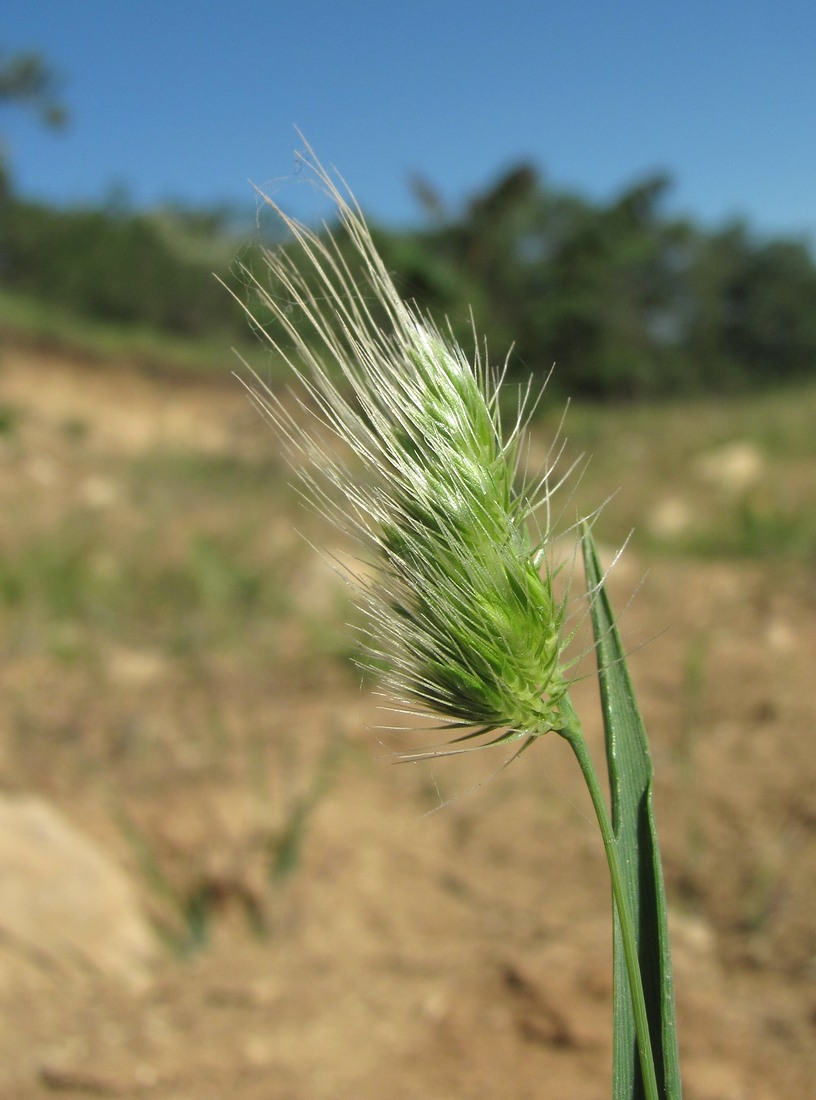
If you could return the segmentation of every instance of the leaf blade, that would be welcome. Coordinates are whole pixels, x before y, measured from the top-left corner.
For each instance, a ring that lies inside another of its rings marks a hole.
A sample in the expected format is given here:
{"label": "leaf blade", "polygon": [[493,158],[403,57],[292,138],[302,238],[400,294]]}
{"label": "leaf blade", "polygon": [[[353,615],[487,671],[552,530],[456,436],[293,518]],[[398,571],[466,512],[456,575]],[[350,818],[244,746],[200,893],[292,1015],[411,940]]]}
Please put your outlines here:
{"label": "leaf blade", "polygon": [[[653,806],[653,771],[646,734],[627,667],[615,619],[604,585],[605,578],[591,531],[586,525],[582,534],[582,548],[590,602],[590,614],[595,641],[611,799],[612,822],[637,939],[640,966],[658,1084],[666,1100],[680,1100],[681,1092],[672,973],[664,883]],[[619,917],[615,906],[613,950],[613,1094],[614,1100],[642,1100],[643,1088],[637,1052],[632,1000],[623,952]]]}

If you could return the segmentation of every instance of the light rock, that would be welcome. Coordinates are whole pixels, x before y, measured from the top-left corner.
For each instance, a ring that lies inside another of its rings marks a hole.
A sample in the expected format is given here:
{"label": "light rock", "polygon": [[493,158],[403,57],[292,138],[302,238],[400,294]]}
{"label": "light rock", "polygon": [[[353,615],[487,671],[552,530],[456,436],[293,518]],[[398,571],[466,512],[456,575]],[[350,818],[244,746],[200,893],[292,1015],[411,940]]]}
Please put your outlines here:
{"label": "light rock", "polygon": [[45,968],[63,975],[73,972],[93,973],[117,980],[134,989],[144,987],[157,956],[157,943],[141,913],[137,894],[124,872],[94,843],[43,800],[32,796],[0,796],[0,971],[5,979],[21,966]]}
{"label": "light rock", "polygon": [[112,649],[108,656],[108,670],[113,683],[122,687],[138,687],[151,684],[161,679],[167,670],[167,661],[161,653],[151,650],[140,650],[121,647]]}
{"label": "light rock", "polygon": [[760,480],[765,469],[765,461],[761,452],[755,445],[747,441],[739,440],[722,446],[698,456],[694,464],[695,472],[702,481],[726,493],[737,495],[745,492],[755,486]]}
{"label": "light rock", "polygon": [[693,512],[688,503],[678,497],[668,497],[658,503],[653,509],[648,520],[649,528],[653,534],[662,539],[670,539],[683,535],[691,528],[693,521]]}

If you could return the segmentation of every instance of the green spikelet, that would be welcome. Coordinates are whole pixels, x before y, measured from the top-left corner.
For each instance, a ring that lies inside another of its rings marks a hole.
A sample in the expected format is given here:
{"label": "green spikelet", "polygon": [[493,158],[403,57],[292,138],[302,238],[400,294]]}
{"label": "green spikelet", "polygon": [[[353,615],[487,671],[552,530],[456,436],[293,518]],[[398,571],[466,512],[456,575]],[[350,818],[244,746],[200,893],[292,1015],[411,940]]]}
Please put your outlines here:
{"label": "green spikelet", "polygon": [[313,502],[366,546],[376,577],[365,585],[368,655],[387,667],[386,684],[405,708],[439,717],[458,743],[476,737],[479,744],[531,738],[561,727],[560,709],[567,685],[562,663],[564,606],[555,595],[544,535],[531,535],[531,514],[542,503],[549,516],[552,464],[540,481],[519,485],[519,447],[530,406],[523,398],[511,433],[503,440],[498,401],[498,383],[477,358],[473,367],[453,340],[399,298],[359,210],[310,154],[303,159],[338,207],[342,232],[355,253],[354,275],[338,235],[317,234],[289,218],[267,199],[291,232],[296,246],[268,254],[269,283],[249,277],[264,307],[286,336],[270,342],[290,364],[302,388],[302,409],[294,416],[257,378],[250,389],[288,443],[291,460]]}

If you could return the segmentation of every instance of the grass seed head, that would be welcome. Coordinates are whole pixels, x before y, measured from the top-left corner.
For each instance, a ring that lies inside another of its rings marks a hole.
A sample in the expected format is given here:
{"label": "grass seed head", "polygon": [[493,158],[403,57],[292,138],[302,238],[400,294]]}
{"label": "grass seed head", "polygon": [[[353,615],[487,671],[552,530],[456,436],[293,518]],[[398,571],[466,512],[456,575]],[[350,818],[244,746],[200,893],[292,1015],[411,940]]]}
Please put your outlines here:
{"label": "grass seed head", "polygon": [[549,518],[551,467],[535,485],[519,477],[519,450],[530,407],[523,397],[511,432],[503,439],[499,402],[500,378],[492,377],[477,353],[473,366],[450,336],[400,298],[352,196],[325,171],[309,150],[302,159],[337,206],[340,231],[315,233],[266,200],[289,229],[294,243],[267,255],[268,280],[246,274],[273,324],[264,334],[291,367],[301,386],[300,406],[294,415],[271,389],[255,378],[252,396],[279,429],[310,499],[367,547],[375,578],[363,584],[368,657],[387,669],[385,680],[403,710],[439,717],[461,752],[471,737],[478,744],[530,739],[560,726],[560,707],[567,685],[562,662],[564,605],[555,595],[546,544],[549,530],[534,536],[530,520],[540,503]]}

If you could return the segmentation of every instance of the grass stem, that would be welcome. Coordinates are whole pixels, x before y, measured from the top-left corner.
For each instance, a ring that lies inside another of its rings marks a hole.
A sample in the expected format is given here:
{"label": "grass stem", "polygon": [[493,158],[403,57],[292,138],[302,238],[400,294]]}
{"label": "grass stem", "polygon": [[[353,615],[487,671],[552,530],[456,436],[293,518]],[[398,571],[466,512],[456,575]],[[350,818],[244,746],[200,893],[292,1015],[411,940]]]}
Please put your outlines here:
{"label": "grass stem", "polygon": [[661,1100],[657,1080],[638,952],[637,936],[630,905],[623,879],[618,848],[610,816],[597,774],[585,740],[580,722],[567,697],[562,702],[562,714],[566,721],[560,733],[572,748],[580,767],[591,798],[600,830],[610,874],[614,904],[619,918],[621,937],[633,1006],[639,1058],[646,1100]]}

